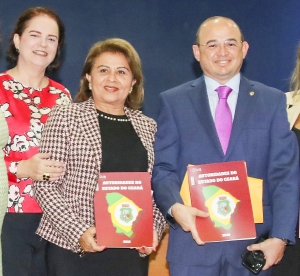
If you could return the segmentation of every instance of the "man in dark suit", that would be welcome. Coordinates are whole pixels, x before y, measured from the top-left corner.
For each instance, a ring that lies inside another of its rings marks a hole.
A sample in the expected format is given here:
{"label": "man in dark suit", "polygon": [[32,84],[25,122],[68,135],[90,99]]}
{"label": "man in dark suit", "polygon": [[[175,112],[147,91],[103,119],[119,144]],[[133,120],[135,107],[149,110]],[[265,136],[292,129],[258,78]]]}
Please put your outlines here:
{"label": "man in dark suit", "polygon": [[[207,19],[200,25],[197,35],[197,44],[193,46],[194,55],[203,70],[204,76],[164,92],[160,96],[161,104],[155,146],[155,165],[153,173],[153,184],[154,196],[158,206],[171,225],[167,258],[172,276],[191,276],[195,275],[208,276],[244,276],[252,274],[242,265],[241,254],[246,250],[261,250],[265,253],[266,263],[260,275],[270,275],[270,267],[280,261],[284,253],[286,243],[294,243],[298,209],[298,148],[294,135],[289,129],[285,107],[286,99],[281,91],[247,79],[240,74],[240,69],[249,47],[236,23],[228,18],[218,16]],[[264,223],[256,224],[257,236],[269,232],[269,239],[259,244],[253,244],[253,240],[234,241],[217,243],[203,243],[196,229],[195,222],[196,217],[208,217],[205,211],[184,205],[180,193],[181,184],[188,164],[204,164],[230,161],[246,160],[248,176],[263,179],[263,195]],[[224,103],[226,114],[219,110],[219,90],[229,90]],[[225,133],[230,130],[228,139]]]}

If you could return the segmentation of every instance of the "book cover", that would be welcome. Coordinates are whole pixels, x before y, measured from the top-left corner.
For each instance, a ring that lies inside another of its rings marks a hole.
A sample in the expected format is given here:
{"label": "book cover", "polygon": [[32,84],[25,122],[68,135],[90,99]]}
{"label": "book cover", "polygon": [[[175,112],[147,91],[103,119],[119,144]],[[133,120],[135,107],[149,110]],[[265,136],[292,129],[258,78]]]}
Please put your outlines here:
{"label": "book cover", "polygon": [[[263,205],[262,201],[263,189],[263,181],[262,179],[250,177],[249,176],[247,177],[252,209],[253,211],[254,223],[262,223],[264,222],[263,215]],[[180,195],[185,205],[190,206],[191,206],[190,190],[187,171],[182,182],[180,193]],[[194,165],[190,165],[188,166],[192,166]]]}
{"label": "book cover", "polygon": [[256,231],[254,222],[247,177],[246,165],[244,161],[236,161],[232,162],[228,162],[209,164],[191,166],[187,167],[192,206],[209,213],[209,217],[205,218],[196,217],[196,224],[201,240],[208,242],[228,241],[233,240],[251,239],[256,237]]}
{"label": "book cover", "polygon": [[99,179],[98,188],[95,193],[94,202],[94,208],[96,228],[96,237],[98,245],[110,247],[139,247],[143,246],[152,247],[153,239],[153,212],[150,176],[149,172],[111,172],[107,173],[101,173]]}

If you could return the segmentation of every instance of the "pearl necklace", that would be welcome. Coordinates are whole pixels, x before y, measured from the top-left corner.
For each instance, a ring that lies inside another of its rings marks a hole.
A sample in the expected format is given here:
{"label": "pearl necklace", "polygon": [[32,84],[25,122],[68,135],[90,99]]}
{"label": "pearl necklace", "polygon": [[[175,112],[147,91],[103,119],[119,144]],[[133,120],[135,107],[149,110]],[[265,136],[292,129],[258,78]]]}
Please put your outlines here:
{"label": "pearl necklace", "polygon": [[108,116],[101,113],[100,114],[99,113],[100,117],[110,120],[114,121],[123,122],[127,122],[130,120],[128,119],[122,119],[111,117]]}

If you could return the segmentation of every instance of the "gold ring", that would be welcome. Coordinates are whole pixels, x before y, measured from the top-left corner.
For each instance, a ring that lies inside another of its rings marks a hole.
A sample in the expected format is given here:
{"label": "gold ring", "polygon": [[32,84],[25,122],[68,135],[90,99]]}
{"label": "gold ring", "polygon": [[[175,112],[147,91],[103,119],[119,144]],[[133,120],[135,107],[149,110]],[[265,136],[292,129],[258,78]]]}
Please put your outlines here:
{"label": "gold ring", "polygon": [[45,181],[49,181],[50,179],[50,174],[48,173],[44,173],[43,176],[43,180]]}

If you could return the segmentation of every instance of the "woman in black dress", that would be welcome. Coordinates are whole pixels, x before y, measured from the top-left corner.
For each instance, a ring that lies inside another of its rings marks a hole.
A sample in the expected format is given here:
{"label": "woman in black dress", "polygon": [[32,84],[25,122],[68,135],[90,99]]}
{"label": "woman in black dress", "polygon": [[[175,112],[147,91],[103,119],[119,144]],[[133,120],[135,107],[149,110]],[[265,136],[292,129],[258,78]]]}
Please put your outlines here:
{"label": "woman in black dress", "polygon": [[[44,212],[42,220],[37,232],[40,236],[49,241],[47,249],[47,257],[48,275],[70,275],[74,276],[85,275],[127,275],[146,276],[148,272],[148,256],[157,246],[165,225],[165,220],[153,202],[153,216],[154,220],[153,231],[153,247],[149,248],[145,247],[130,249],[105,248],[96,244],[96,233],[93,208],[93,199],[100,172],[152,172],[154,157],[153,149],[154,135],[156,131],[156,124],[153,119],[148,118],[139,111],[143,98],[143,77],[140,58],[131,44],[124,40],[115,38],[96,43],[89,52],[85,62],[81,78],[80,88],[77,98],[80,103],[54,109],[46,125],[41,145],[41,152],[52,152],[52,158],[66,163],[66,171],[64,176],[55,182],[43,181],[35,182],[36,197]],[[84,253],[82,258],[79,253]]]}

